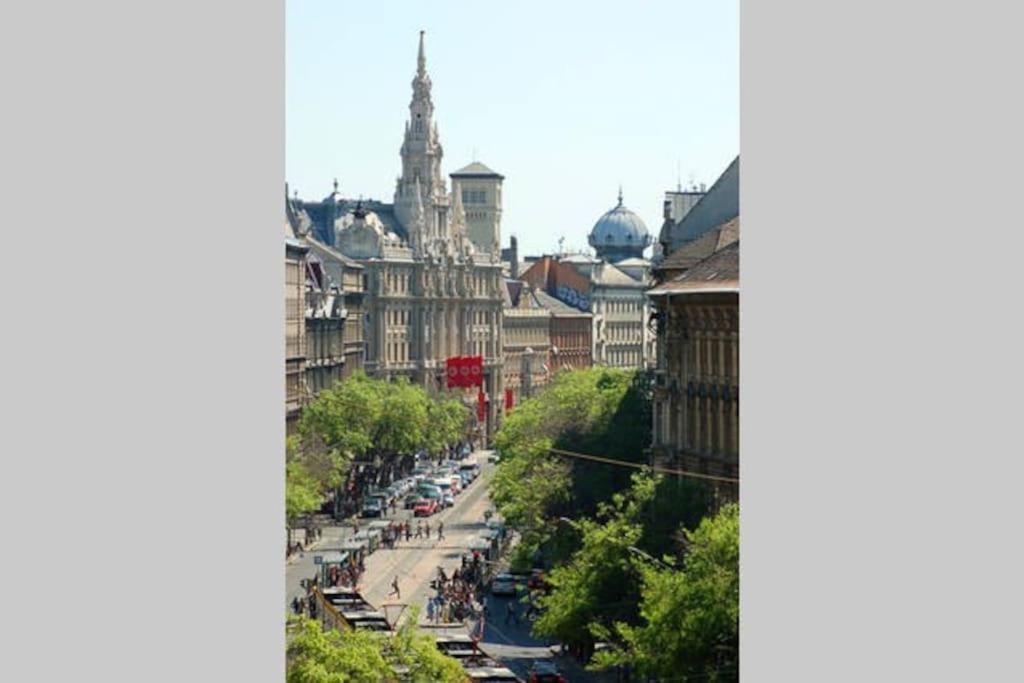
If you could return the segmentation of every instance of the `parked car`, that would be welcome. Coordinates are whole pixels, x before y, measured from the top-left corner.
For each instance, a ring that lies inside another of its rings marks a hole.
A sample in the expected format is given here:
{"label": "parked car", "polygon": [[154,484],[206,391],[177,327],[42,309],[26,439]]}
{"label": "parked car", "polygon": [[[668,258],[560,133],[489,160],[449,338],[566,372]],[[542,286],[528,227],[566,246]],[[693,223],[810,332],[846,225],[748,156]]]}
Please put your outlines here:
{"label": "parked car", "polygon": [[425,498],[418,501],[413,508],[415,517],[429,517],[436,513],[439,509],[438,503],[435,499]]}
{"label": "parked car", "polygon": [[554,662],[547,660],[535,660],[532,665],[528,673],[528,683],[567,683],[567,679],[558,669]]}
{"label": "parked car", "polygon": [[379,498],[371,497],[364,502],[361,511],[361,517],[367,518],[372,517],[383,517],[383,506]]}
{"label": "parked car", "polygon": [[491,594],[497,596],[515,596],[517,592],[515,580],[510,574],[504,573],[500,573],[491,580]]}
{"label": "parked car", "polygon": [[449,493],[445,493],[442,497],[442,502],[445,507],[450,507],[454,505],[454,497]]}
{"label": "parked car", "polygon": [[422,496],[417,493],[411,493],[404,498],[403,504],[403,508],[407,510],[414,509],[416,505],[419,501],[423,499]]}

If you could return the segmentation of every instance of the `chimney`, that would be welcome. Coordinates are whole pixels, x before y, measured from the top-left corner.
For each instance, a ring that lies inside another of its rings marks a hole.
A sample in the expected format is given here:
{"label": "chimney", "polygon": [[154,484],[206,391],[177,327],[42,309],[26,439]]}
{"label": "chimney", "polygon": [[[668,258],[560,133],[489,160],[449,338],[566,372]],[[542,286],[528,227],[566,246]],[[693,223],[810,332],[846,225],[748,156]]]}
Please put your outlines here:
{"label": "chimney", "polygon": [[518,249],[517,239],[514,235],[510,237],[510,263],[511,279],[517,279],[519,274]]}

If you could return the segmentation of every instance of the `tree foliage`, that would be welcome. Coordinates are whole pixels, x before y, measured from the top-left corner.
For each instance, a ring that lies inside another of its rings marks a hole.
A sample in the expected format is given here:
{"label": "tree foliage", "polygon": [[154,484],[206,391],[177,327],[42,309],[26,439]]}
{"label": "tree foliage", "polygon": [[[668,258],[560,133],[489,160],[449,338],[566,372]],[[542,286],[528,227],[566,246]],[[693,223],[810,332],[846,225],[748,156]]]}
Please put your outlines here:
{"label": "tree foliage", "polygon": [[465,680],[465,673],[458,661],[441,653],[430,636],[416,631],[417,615],[415,611],[392,636],[383,633],[358,630],[349,631],[323,630],[318,622],[305,618],[295,618],[291,621],[297,628],[287,647],[288,662],[286,679],[288,683],[375,683],[398,681],[395,668],[403,668],[409,672],[401,679],[421,683],[460,683]]}
{"label": "tree foliage", "polygon": [[562,514],[591,515],[616,492],[629,487],[631,469],[585,460],[571,460],[550,453],[552,448],[638,463],[644,462],[644,452],[650,441],[650,398],[645,375],[641,372],[599,367],[558,373],[550,384],[536,396],[520,404],[505,420],[495,439],[495,445],[503,457],[491,484],[492,498],[508,524],[522,534],[523,544],[520,553],[529,553],[551,538],[551,529],[547,521]]}
{"label": "tree foliage", "polygon": [[290,459],[298,459],[317,480],[324,491],[338,487],[345,479],[353,461],[374,462],[383,472],[392,470],[402,457],[409,456],[424,446],[435,452],[465,436],[469,410],[460,400],[444,396],[432,397],[421,387],[401,378],[391,381],[377,380],[359,372],[332,388],[321,391],[317,398],[304,408],[298,427],[299,436],[292,443]]}
{"label": "tree foliage", "polygon": [[314,511],[319,508],[323,501],[318,484],[314,477],[309,473],[301,462],[294,460],[286,464],[286,492],[285,497],[287,522],[290,527],[298,517]]}
{"label": "tree foliage", "polygon": [[287,648],[287,683],[375,683],[394,678],[392,669],[385,658],[380,638],[376,633],[360,630],[340,632],[335,630],[323,630],[318,622],[307,619],[298,620],[298,633],[291,638]]}
{"label": "tree foliage", "polygon": [[617,624],[615,630],[624,646],[619,650],[599,654],[596,660],[598,666],[629,663],[642,673],[658,678],[689,676],[702,680],[738,680],[739,611],[739,510],[735,504],[724,507],[717,515],[704,519],[695,531],[685,531],[688,547],[682,571],[643,566],[639,625]]}
{"label": "tree foliage", "polygon": [[553,590],[539,601],[543,611],[532,629],[537,635],[554,637],[570,645],[588,646],[594,642],[594,629],[611,628],[616,622],[635,619],[640,584],[634,548],[642,536],[642,512],[654,495],[657,479],[640,472],[633,477],[633,485],[627,492],[613,495],[611,502],[600,504],[596,520],[585,518],[571,523],[580,537],[580,546],[567,563],[553,569],[547,579]]}

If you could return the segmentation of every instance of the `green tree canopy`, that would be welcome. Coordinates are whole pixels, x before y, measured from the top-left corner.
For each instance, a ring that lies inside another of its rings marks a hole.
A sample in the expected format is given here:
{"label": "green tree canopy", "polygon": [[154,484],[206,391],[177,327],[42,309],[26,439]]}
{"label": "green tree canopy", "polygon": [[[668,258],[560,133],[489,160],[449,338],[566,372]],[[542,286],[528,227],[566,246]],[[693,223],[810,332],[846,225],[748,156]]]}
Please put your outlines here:
{"label": "green tree canopy", "polygon": [[360,630],[340,632],[335,630],[323,630],[318,622],[307,619],[297,620],[297,633],[291,637],[287,647],[287,683],[375,683],[394,679],[393,670],[384,656],[381,639],[376,633]]}
{"label": "green tree canopy", "polygon": [[627,492],[614,495],[610,503],[600,505],[597,520],[583,519],[571,523],[581,538],[581,545],[568,562],[552,570],[548,579],[553,591],[539,600],[544,612],[534,624],[533,630],[538,635],[555,637],[568,644],[581,645],[592,644],[594,627],[611,628],[617,621],[634,619],[639,595],[639,573],[636,567],[635,547],[642,535],[641,512],[654,495],[657,479],[641,472],[633,477],[633,485]]}
{"label": "green tree canopy", "polygon": [[599,654],[596,660],[598,667],[629,662],[642,673],[658,678],[693,676],[695,680],[725,681],[738,679],[739,614],[739,509],[735,504],[724,507],[717,515],[704,519],[695,531],[686,531],[688,549],[682,571],[670,570],[649,566],[643,567],[640,609],[641,624],[637,626],[621,623],[615,628],[625,646],[621,650]]}
{"label": "green tree canopy", "polygon": [[491,484],[492,499],[508,523],[523,535],[519,553],[529,553],[551,538],[551,529],[547,521],[562,514],[591,515],[616,492],[628,488],[633,470],[625,467],[584,460],[572,460],[550,453],[552,448],[636,463],[643,463],[650,440],[650,396],[646,376],[636,371],[598,367],[558,373],[547,387],[536,396],[520,404],[506,418],[495,439],[495,445],[503,457]]}
{"label": "green tree canopy", "polygon": [[417,683],[462,683],[467,676],[458,661],[441,653],[437,648],[431,636],[417,632],[418,612],[413,612],[393,635],[361,630],[345,631],[325,630],[315,621],[300,617],[290,620],[297,631],[290,637],[287,649],[287,683],[376,683],[397,681],[396,667],[408,670],[401,680]]}
{"label": "green tree canopy", "polygon": [[301,462],[291,461],[286,464],[286,519],[290,527],[299,516],[312,512],[319,508],[323,501],[317,482],[306,469]]}
{"label": "green tree canopy", "polygon": [[341,486],[354,460],[373,460],[384,470],[394,469],[400,457],[408,456],[424,447],[436,451],[465,435],[468,410],[459,400],[444,396],[432,397],[421,387],[401,378],[391,381],[372,379],[360,372],[320,393],[317,398],[304,408],[298,427],[299,435],[290,444],[289,459],[299,460],[325,491]]}

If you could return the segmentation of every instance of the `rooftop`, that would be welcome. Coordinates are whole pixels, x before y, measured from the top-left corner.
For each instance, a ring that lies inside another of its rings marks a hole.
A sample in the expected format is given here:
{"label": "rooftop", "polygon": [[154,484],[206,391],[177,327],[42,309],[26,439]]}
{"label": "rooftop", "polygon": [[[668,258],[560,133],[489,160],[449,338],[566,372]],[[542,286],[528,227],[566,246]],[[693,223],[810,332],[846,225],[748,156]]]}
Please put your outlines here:
{"label": "rooftop", "polygon": [[538,289],[533,292],[539,304],[549,310],[553,315],[560,316],[570,316],[587,317],[592,314],[582,311],[561,301],[542,290]]}
{"label": "rooftop", "polygon": [[493,178],[504,179],[504,177],[483,164],[475,161],[470,164],[460,169],[449,174],[452,177],[489,177]]}
{"label": "rooftop", "polygon": [[687,269],[691,267],[739,239],[739,215],[727,222],[713,228],[695,240],[684,245],[674,251],[658,266],[658,270],[666,271]]}
{"label": "rooftop", "polygon": [[650,290],[647,295],[654,296],[679,293],[739,293],[739,239],[730,244],[695,265],[681,275]]}

